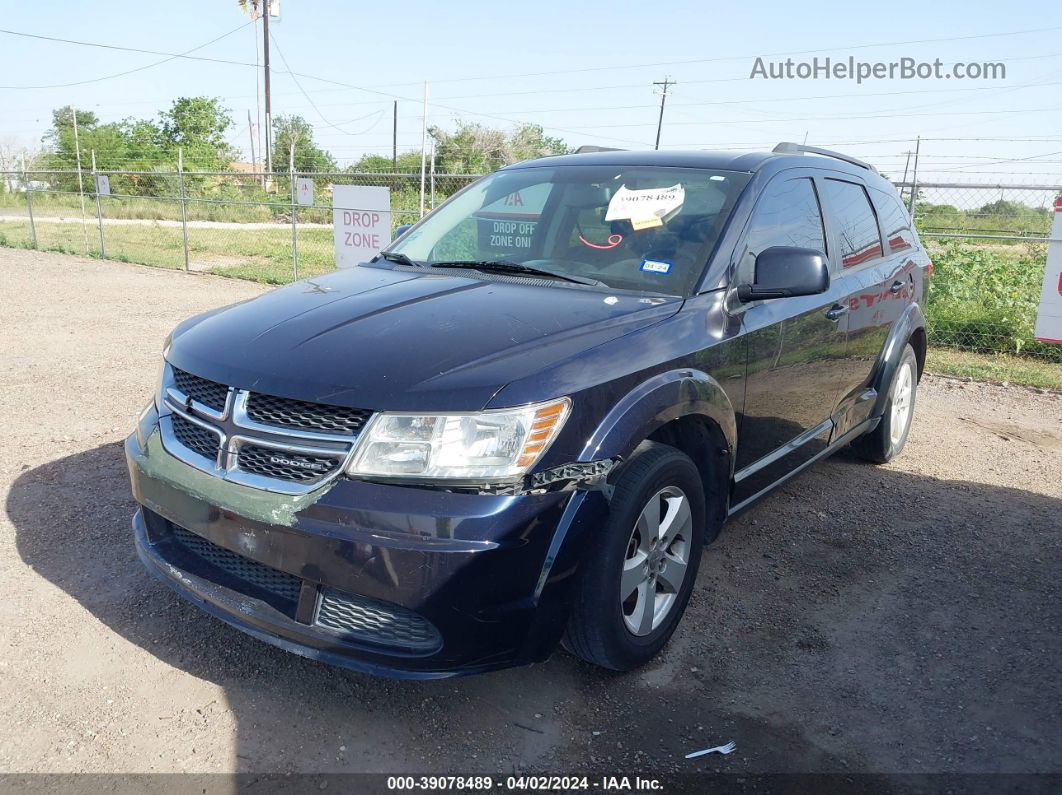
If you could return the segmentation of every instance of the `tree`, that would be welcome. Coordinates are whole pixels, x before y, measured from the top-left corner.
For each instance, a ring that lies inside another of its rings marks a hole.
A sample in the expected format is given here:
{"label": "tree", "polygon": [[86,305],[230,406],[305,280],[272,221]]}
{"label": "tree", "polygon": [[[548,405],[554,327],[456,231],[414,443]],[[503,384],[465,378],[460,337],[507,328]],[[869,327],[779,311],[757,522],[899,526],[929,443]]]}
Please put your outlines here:
{"label": "tree", "polygon": [[398,155],[396,169],[392,157],[383,155],[373,154],[365,155],[347,170],[353,173],[391,173],[393,169],[398,173],[419,173],[421,166],[421,153],[417,151],[407,151]]}
{"label": "tree", "polygon": [[493,128],[489,128],[477,123],[459,122],[456,132],[449,132],[437,127],[429,127],[429,132],[436,143],[436,170],[446,173],[488,173],[506,165],[524,160],[555,154],[564,154],[571,151],[566,142],[558,138],[546,136],[541,126],[532,124],[522,124],[510,132]]}
{"label": "tree", "polygon": [[27,162],[32,159],[32,154],[28,148],[22,145],[13,137],[5,137],[0,140],[0,192],[15,192],[21,183],[21,177],[16,172],[21,171],[24,158]]}
{"label": "tree", "polygon": [[337,165],[333,156],[315,143],[312,126],[302,117],[297,115],[281,116],[273,118],[274,166],[275,170],[282,170],[287,166],[289,148],[294,147],[294,167],[297,172],[328,172],[337,170]]}
{"label": "tree", "polygon": [[194,97],[183,97],[174,101],[170,109],[159,114],[160,146],[174,155],[181,149],[186,166],[202,170],[219,170],[227,167],[236,157],[236,150],[228,143],[225,134],[233,125],[228,109],[222,106],[220,98]]}

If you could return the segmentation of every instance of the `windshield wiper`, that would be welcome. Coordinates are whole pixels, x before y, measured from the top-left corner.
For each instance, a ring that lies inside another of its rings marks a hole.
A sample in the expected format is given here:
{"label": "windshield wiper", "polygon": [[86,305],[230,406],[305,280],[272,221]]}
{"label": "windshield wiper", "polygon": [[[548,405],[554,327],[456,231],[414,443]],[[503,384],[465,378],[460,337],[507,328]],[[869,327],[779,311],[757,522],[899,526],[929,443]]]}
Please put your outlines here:
{"label": "windshield wiper", "polygon": [[407,256],[398,252],[390,252],[387,251],[379,253],[381,258],[391,262],[411,267],[423,267],[421,264],[411,259]]}
{"label": "windshield wiper", "polygon": [[579,284],[593,286],[606,286],[603,282],[589,278],[559,273],[531,266],[504,261],[476,260],[468,260],[466,261],[447,261],[430,263],[431,267],[472,269],[487,272],[517,275],[538,276],[557,279]]}

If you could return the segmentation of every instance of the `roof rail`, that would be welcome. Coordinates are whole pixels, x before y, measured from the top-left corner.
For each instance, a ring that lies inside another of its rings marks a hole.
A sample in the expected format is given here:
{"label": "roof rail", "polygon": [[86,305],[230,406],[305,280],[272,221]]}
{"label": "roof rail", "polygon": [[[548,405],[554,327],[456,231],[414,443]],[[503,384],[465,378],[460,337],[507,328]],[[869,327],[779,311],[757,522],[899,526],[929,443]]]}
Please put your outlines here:
{"label": "roof rail", "polygon": [[593,145],[582,145],[576,149],[575,154],[579,154],[597,152],[622,151],[628,151],[620,148],[610,147],[605,147]]}
{"label": "roof rail", "polygon": [[779,154],[790,154],[801,155],[805,153],[816,154],[841,160],[876,173],[879,172],[873,165],[853,157],[827,149],[788,142],[780,142],[772,151]]}

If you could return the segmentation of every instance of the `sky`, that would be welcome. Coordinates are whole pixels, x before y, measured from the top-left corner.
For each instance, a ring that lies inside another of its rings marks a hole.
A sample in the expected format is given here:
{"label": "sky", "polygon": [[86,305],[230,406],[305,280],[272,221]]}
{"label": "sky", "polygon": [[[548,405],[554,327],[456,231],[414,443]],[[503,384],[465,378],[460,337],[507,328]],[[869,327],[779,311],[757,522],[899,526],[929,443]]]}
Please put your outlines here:
{"label": "sky", "polygon": [[[391,154],[392,102],[397,98],[399,151],[420,150],[424,81],[429,95],[428,124],[452,127],[460,119],[508,129],[520,122],[534,122],[570,143],[652,149],[661,102],[653,82],[671,78],[660,148],[765,150],[783,139],[836,148],[870,161],[894,179],[902,176],[919,135],[919,175],[924,181],[1062,183],[1062,5],[1037,2],[790,2],[725,3],[679,0],[651,6],[643,2],[406,2],[399,3],[281,0],[281,21],[272,24],[272,113],[301,115],[314,125],[317,140],[345,166],[368,152]],[[232,0],[191,0],[162,4],[102,0],[92,3],[0,0],[0,30],[169,53],[189,53],[209,61],[164,56],[41,40],[0,32],[0,142],[38,148],[54,108],[68,104],[94,111],[102,121],[154,116],[179,96],[220,96],[236,122],[229,139],[249,159],[248,110],[257,121],[261,31]],[[1006,79],[776,79],[749,78],[757,59],[806,61],[815,57],[888,62],[907,57],[923,62],[1004,63]]]}

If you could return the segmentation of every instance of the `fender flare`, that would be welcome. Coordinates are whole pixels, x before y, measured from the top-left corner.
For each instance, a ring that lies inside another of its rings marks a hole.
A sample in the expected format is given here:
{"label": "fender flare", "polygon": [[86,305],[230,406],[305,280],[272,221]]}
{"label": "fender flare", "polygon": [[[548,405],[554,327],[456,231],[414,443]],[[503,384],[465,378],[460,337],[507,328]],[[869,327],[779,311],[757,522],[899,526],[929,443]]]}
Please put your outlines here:
{"label": "fender flare", "polygon": [[920,306],[916,303],[912,303],[898,320],[893,323],[879,359],[872,385],[878,393],[870,417],[879,417],[883,414],[885,405],[888,399],[888,386],[892,380],[904,347],[916,331],[920,329],[925,330],[926,322]]}
{"label": "fender flare", "polygon": [[[636,446],[656,429],[671,421],[687,415],[700,415],[710,419],[720,428],[730,453],[737,447],[737,417],[729,398],[718,381],[705,372],[688,368],[681,368],[660,373],[641,383],[619,400],[602,420],[587,441],[578,458],[580,462],[628,456]],[[730,455],[732,468],[734,455]]]}

